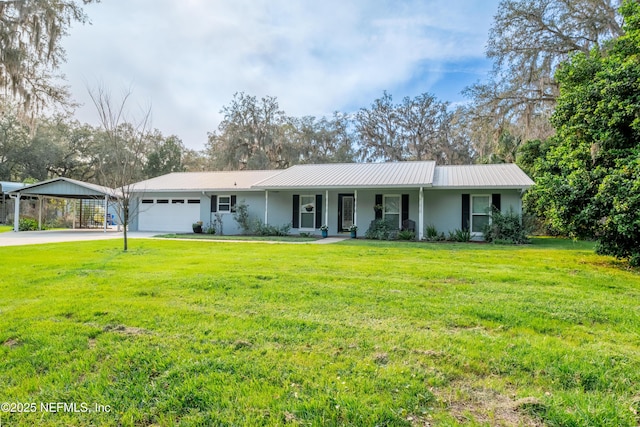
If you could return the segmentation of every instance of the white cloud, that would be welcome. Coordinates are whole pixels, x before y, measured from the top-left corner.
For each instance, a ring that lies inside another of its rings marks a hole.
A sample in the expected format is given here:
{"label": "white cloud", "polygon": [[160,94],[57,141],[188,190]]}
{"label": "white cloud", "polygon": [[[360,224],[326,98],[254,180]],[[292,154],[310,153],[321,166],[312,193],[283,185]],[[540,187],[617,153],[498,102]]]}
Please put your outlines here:
{"label": "white cloud", "polygon": [[395,88],[419,81],[416,93],[426,91],[447,76],[447,64],[482,58],[487,34],[498,0],[420,0],[406,1],[358,0],[348,1],[272,0],[268,2],[255,0],[110,0],[86,6],[93,25],[75,25],[65,43],[69,60],[63,68],[75,98],[86,105],[77,112],[81,121],[95,122],[95,114],[91,107],[85,86],[101,81],[117,94],[122,87],[132,86],[137,103],[153,105],[154,126],[166,134],[177,133],[189,147],[202,148],[206,140],[206,132],[214,130],[220,120],[219,110],[231,100],[233,93],[241,91],[258,96],[271,95],[277,97],[282,108],[290,115],[326,115],[333,111],[368,105],[386,89],[393,93]]}

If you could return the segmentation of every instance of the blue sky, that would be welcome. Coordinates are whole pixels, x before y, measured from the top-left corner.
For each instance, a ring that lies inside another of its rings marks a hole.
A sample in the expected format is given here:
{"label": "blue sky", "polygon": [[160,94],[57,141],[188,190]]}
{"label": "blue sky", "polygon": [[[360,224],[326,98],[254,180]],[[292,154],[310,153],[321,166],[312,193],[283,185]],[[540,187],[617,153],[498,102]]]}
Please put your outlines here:
{"label": "blue sky", "polygon": [[222,107],[229,104],[236,91],[260,97],[267,95],[276,96],[281,108],[291,116],[326,116],[334,111],[351,112],[368,106],[386,90],[397,100],[429,91],[443,101],[465,102],[460,90],[477,81],[485,79],[491,66],[484,55],[488,32],[500,0],[322,0],[104,0],[86,7],[91,25],[75,24],[64,42],[68,61],[61,67],[73,96],[81,105],[75,115],[82,122],[97,124],[97,115],[88,95],[87,88],[102,85],[116,97],[129,87],[133,91],[129,111],[134,116],[150,105],[152,112],[152,126],[167,135],[176,134],[189,148],[203,149],[208,133],[220,124]]}

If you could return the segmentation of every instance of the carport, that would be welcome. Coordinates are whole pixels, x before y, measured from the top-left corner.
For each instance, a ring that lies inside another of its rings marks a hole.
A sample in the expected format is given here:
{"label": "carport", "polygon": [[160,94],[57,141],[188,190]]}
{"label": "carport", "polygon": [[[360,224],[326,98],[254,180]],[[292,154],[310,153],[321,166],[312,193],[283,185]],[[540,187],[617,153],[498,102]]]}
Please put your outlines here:
{"label": "carport", "polygon": [[114,189],[98,185],[75,180],[68,178],[61,177],[34,184],[15,190],[10,193],[11,198],[15,199],[14,228],[15,233],[19,231],[20,206],[19,200],[22,198],[37,198],[39,206],[39,216],[38,221],[39,229],[42,229],[42,211],[44,198],[72,199],[89,200],[104,200],[104,232],[107,232],[108,206],[109,202],[117,200]]}

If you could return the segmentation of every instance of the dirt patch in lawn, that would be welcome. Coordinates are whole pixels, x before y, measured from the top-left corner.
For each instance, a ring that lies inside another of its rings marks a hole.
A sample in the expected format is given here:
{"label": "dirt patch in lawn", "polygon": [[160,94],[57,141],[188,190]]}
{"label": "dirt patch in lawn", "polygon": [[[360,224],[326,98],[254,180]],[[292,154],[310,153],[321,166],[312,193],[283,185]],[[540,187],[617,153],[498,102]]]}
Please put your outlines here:
{"label": "dirt patch in lawn", "polygon": [[531,397],[520,399],[513,399],[492,389],[471,387],[466,384],[453,384],[446,390],[433,390],[450,414],[461,423],[471,422],[486,423],[492,426],[511,427],[517,426],[536,427],[541,427],[545,424],[529,414],[533,411],[538,412],[544,409],[544,405],[538,399]]}

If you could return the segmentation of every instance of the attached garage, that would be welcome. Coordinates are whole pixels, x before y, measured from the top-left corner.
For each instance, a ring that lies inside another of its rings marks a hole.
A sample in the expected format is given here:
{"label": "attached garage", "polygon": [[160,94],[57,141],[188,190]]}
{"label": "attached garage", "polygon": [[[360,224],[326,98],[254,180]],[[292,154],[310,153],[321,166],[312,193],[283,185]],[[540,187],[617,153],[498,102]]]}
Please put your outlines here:
{"label": "attached garage", "polygon": [[139,231],[186,232],[192,232],[192,224],[200,219],[200,204],[201,202],[199,198],[157,198],[144,198],[140,200],[138,216]]}

